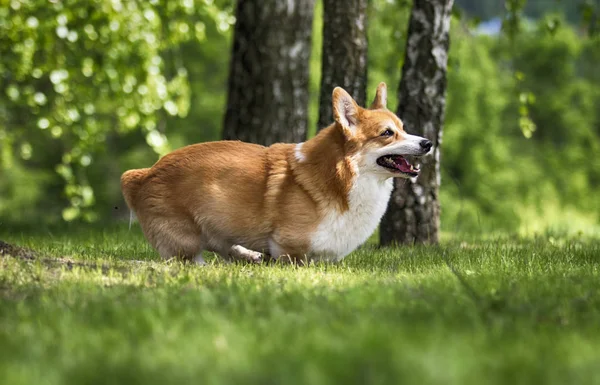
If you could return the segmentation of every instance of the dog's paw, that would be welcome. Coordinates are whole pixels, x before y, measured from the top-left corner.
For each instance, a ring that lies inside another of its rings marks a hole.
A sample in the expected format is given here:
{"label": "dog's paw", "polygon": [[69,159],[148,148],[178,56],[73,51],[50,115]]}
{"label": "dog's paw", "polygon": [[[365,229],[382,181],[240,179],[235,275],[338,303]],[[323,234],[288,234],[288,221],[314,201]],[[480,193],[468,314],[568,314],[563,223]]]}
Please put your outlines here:
{"label": "dog's paw", "polygon": [[264,257],[262,253],[253,251],[250,251],[246,256],[247,260],[252,263],[259,264],[263,262],[263,257]]}

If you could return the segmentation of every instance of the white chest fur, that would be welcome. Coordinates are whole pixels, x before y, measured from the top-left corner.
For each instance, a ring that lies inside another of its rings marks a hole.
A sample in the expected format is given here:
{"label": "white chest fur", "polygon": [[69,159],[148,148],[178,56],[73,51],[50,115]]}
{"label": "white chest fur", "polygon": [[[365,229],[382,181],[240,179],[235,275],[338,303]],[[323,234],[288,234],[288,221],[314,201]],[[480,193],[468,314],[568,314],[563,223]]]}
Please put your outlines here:
{"label": "white chest fur", "polygon": [[385,179],[380,176],[368,173],[357,176],[349,195],[349,210],[342,213],[335,208],[330,208],[316,230],[311,236],[311,255],[316,259],[340,260],[346,256],[367,240],[373,233],[377,227],[387,207],[393,186],[392,178]]}

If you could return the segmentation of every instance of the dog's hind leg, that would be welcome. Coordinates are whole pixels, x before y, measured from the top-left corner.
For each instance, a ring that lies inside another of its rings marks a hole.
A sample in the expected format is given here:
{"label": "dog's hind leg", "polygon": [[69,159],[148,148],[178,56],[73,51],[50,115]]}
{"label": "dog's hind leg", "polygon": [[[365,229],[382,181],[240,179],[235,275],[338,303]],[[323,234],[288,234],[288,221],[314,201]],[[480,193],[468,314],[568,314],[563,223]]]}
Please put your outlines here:
{"label": "dog's hind leg", "polygon": [[204,247],[199,230],[192,224],[166,218],[155,218],[151,221],[139,221],[146,237],[159,253],[163,259],[168,260],[175,258],[189,262],[195,262],[201,265],[203,261],[201,253]]}
{"label": "dog's hind leg", "polygon": [[202,251],[200,251],[200,252],[196,254],[197,255],[193,258],[193,262],[198,265],[206,265],[206,263],[202,255]]}

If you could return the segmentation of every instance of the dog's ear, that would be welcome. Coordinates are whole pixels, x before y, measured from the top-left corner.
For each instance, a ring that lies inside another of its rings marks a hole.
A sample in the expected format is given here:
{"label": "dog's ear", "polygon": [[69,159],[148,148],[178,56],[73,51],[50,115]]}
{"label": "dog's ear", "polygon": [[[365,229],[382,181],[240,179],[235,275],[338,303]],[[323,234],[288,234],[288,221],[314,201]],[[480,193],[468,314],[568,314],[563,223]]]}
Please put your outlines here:
{"label": "dog's ear", "polygon": [[376,109],[387,109],[387,88],[386,83],[382,82],[378,85],[375,97],[370,107],[371,110]]}
{"label": "dog's ear", "polygon": [[333,107],[333,113],[335,121],[341,125],[345,132],[349,131],[350,135],[355,133],[358,122],[359,107],[352,97],[346,91],[340,87],[336,87],[333,91],[332,99]]}

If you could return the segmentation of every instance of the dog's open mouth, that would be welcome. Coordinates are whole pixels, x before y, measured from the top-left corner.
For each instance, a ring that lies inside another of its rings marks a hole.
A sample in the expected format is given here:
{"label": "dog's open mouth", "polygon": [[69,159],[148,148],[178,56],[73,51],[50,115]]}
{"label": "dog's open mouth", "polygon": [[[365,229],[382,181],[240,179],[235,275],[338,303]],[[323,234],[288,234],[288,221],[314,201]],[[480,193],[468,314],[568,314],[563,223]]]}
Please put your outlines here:
{"label": "dog's open mouth", "polygon": [[419,166],[416,167],[409,163],[409,161],[404,157],[400,155],[385,155],[377,159],[377,164],[387,169],[391,170],[395,172],[399,172],[407,174],[411,176],[417,176],[420,170]]}

